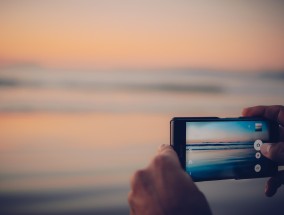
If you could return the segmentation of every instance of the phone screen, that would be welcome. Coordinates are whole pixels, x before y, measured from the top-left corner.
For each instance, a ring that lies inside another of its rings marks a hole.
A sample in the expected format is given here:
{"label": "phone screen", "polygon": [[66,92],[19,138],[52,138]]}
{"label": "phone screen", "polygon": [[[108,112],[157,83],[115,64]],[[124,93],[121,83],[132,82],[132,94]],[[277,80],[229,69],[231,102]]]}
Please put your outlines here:
{"label": "phone screen", "polygon": [[270,140],[269,125],[267,121],[198,121],[200,122],[193,121],[191,122],[186,122],[186,163],[185,167],[188,174],[196,181],[236,178],[262,177],[266,175],[270,167],[269,162],[271,162],[260,153],[260,146]]}

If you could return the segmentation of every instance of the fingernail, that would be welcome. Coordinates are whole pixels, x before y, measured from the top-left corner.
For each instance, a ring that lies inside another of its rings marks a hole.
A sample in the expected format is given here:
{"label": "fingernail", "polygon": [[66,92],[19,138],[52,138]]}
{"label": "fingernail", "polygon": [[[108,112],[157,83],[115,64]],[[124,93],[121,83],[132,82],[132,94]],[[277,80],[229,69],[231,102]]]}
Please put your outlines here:
{"label": "fingernail", "polygon": [[261,147],[261,153],[265,155],[269,154],[271,147],[271,143],[264,143]]}

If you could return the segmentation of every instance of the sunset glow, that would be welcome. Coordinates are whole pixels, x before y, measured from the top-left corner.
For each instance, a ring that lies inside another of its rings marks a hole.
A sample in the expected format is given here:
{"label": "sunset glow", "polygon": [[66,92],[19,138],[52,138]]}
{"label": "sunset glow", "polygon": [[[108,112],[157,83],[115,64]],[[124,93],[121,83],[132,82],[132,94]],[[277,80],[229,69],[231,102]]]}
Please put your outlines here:
{"label": "sunset glow", "polygon": [[[0,214],[43,214],[47,215],[92,214],[129,214],[128,196],[131,178],[135,171],[148,167],[160,144],[170,144],[170,122],[173,117],[240,117],[243,108],[258,105],[284,104],[284,1],[244,0],[233,1],[223,0],[144,0],[140,1],[128,0],[1,0],[0,6]],[[228,181],[197,184],[212,208],[212,213],[221,215],[250,213],[260,215],[283,210],[284,191],[279,190],[271,202],[262,193],[264,180]],[[249,138],[246,132],[237,133],[244,139],[236,139],[233,126],[224,125],[219,129],[212,129],[209,133],[197,126],[190,131],[196,136],[189,141],[226,141],[238,141]],[[229,157],[239,156],[240,151],[227,151]],[[203,161],[207,152],[196,154]]]}
{"label": "sunset glow", "polygon": [[96,68],[160,68],[195,67],[234,70],[259,70],[268,69],[279,70],[284,68],[284,27],[283,2],[269,1],[239,1],[235,2],[221,1],[217,4],[210,1],[195,1],[191,2],[175,1],[151,1],[135,2],[127,0],[122,2],[118,1],[24,1],[7,1],[0,3],[0,26],[1,30],[0,39],[0,63],[10,62],[31,62],[42,65],[61,67]]}

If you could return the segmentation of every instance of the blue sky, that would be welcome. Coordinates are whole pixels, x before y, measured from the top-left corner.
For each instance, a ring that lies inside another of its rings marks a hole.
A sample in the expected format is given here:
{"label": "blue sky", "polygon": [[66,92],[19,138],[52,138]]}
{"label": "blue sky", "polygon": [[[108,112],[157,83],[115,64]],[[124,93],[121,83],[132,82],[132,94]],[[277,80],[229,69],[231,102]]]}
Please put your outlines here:
{"label": "blue sky", "polygon": [[253,141],[257,139],[266,140],[268,137],[268,131],[266,123],[262,122],[262,132],[255,132],[255,122],[242,121],[234,122],[226,122],[188,122],[186,127],[187,137],[187,143],[192,142],[214,142],[221,141],[219,142],[248,141]]}

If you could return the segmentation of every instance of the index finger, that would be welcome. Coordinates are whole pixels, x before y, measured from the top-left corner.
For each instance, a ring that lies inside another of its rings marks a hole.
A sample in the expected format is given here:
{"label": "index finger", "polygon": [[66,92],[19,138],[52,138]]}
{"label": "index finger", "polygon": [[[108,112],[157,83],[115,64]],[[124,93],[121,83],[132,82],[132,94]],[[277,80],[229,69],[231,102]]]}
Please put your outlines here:
{"label": "index finger", "polygon": [[274,105],[272,106],[258,106],[246,108],[243,110],[242,114],[247,117],[260,116],[270,120],[276,121],[282,126],[284,126],[284,106],[278,105]]}

